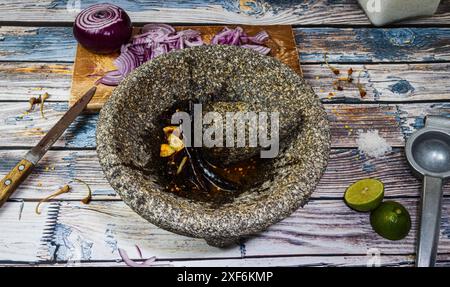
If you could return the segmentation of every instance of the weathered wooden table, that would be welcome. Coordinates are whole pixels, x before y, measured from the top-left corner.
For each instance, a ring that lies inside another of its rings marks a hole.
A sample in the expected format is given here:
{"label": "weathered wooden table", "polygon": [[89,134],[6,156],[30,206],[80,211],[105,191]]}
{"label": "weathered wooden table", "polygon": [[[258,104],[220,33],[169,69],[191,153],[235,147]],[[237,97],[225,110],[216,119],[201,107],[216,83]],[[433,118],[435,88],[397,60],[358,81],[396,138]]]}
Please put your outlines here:
{"label": "weathered wooden table", "polygon": [[[218,249],[207,246],[204,241],[171,234],[148,223],[129,209],[109,186],[102,173],[95,153],[96,114],[83,116],[75,122],[42,161],[36,170],[0,211],[0,265],[44,265],[121,266],[117,248],[123,248],[134,258],[138,258],[134,244],[143,249],[144,257],[157,256],[159,261],[177,266],[293,266],[364,265],[378,261],[383,265],[413,265],[420,183],[411,174],[406,163],[403,149],[406,137],[422,125],[426,114],[450,115],[450,0],[443,0],[435,17],[408,21],[386,28],[373,28],[354,0],[274,1],[253,0],[239,1],[143,1],[123,0],[114,2],[129,11],[135,23],[159,22],[193,24],[210,23],[293,24],[305,77],[325,103],[332,129],[333,148],[328,168],[308,205],[278,224],[230,249]],[[31,146],[35,144],[66,110],[76,43],[70,27],[76,13],[72,8],[80,1],[40,0],[0,0],[0,175],[5,174]],[[378,177],[386,184],[386,197],[399,201],[407,207],[413,218],[413,230],[406,239],[396,242],[384,240],[371,230],[368,215],[354,212],[346,207],[342,199],[345,188],[354,181],[366,177]],[[362,81],[369,93],[363,100],[356,89],[346,89],[329,98],[334,76],[324,64],[323,54],[327,51],[332,64],[343,69],[363,70]],[[394,148],[392,153],[379,161],[358,156],[355,141],[358,130],[376,129]],[[84,179],[93,188],[93,201],[87,206],[79,201],[87,194],[83,184],[72,183],[73,191],[50,203],[44,204],[42,215],[35,214],[34,209],[38,200],[53,192],[74,178]],[[446,185],[438,260],[440,265],[450,265],[450,186]],[[51,96],[45,109],[46,119],[41,118],[39,111],[24,115],[29,97],[48,92]],[[81,0],[82,7],[99,1]]]}

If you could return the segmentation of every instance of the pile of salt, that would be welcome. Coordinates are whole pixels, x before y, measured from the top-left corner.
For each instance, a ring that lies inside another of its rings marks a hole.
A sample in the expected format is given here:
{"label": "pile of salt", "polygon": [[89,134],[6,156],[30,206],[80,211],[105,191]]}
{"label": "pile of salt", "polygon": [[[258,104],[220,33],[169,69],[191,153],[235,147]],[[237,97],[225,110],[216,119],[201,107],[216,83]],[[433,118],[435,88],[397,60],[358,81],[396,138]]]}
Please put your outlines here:
{"label": "pile of salt", "polygon": [[366,132],[360,132],[358,137],[355,142],[358,144],[358,148],[360,152],[370,157],[377,158],[383,157],[387,153],[392,151],[392,147],[388,144],[386,140],[380,136],[378,130],[370,130]]}

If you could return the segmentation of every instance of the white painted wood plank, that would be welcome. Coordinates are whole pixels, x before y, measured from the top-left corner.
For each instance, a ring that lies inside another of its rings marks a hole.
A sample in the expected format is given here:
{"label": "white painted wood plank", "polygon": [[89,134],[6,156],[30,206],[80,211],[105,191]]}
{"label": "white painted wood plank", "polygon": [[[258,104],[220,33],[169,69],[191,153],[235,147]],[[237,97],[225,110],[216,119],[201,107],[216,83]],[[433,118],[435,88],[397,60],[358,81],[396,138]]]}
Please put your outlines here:
{"label": "white painted wood plank", "polygon": [[0,63],[0,100],[4,101],[8,100],[15,101],[28,101],[31,96],[37,97],[46,92],[50,95],[48,101],[67,101],[71,84],[72,64],[23,63]]}
{"label": "white painted wood plank", "polygon": [[[377,266],[373,260],[375,259],[373,255],[361,256],[339,256],[300,256],[278,257],[245,258],[237,259],[214,259],[192,260],[157,260],[156,265],[169,265],[175,267],[298,267],[356,267]],[[46,263],[41,264],[31,263],[20,264],[14,263],[4,264],[0,264],[0,266],[27,266],[50,267],[123,267],[127,265],[122,261],[109,261],[107,262],[82,262],[56,263],[52,264]],[[384,255],[380,254],[378,263],[384,267],[413,267],[415,258],[413,255],[400,255],[396,256],[390,255]],[[449,267],[448,255],[442,254],[438,256],[436,265],[440,267]]]}
{"label": "white painted wood plank", "polygon": [[[116,246],[129,250],[131,257],[138,258],[134,247],[135,243],[149,256],[154,255],[161,259],[174,258],[192,258],[291,255],[365,255],[369,249],[376,248],[383,254],[414,254],[414,249],[417,221],[416,217],[417,199],[399,199],[398,201],[404,204],[412,216],[413,227],[408,237],[400,241],[390,241],[382,238],[371,230],[368,214],[355,212],[350,209],[340,200],[314,200],[281,222],[271,227],[265,232],[253,236],[240,245],[225,250],[207,246],[201,239],[194,239],[172,234],[157,228],[139,217],[121,202],[94,202],[87,206],[77,203],[62,203],[58,215],[58,225],[55,229],[56,233],[70,234],[68,236],[47,241],[47,246],[60,246],[54,255],[54,249],[42,250],[41,259],[48,259],[55,256],[61,260],[67,259],[66,247],[84,242],[89,248],[88,257],[83,258],[87,260],[114,260],[119,258],[115,250]],[[445,199],[439,249],[439,253],[450,253],[449,199]]]}
{"label": "white painted wood plank", "polygon": [[[365,254],[372,248],[378,249],[383,254],[401,254],[406,253],[411,254],[415,253],[418,201],[417,199],[395,199],[405,206],[411,215],[412,223],[412,229],[408,236],[400,241],[390,241],[382,238],[373,231],[370,225],[370,217],[368,213],[361,213],[350,210],[343,201],[311,201],[304,209],[300,209],[280,223],[272,226],[265,232],[253,237],[245,243],[247,255],[266,255],[313,254],[317,252],[323,254]],[[450,248],[449,223],[449,199],[445,199],[442,215],[441,235],[440,239],[439,252],[448,253]]]}
{"label": "white painted wood plank", "polygon": [[[385,197],[411,196],[418,198],[421,184],[411,173],[402,149],[396,150],[382,159],[373,159],[361,157],[355,149],[349,150],[332,150],[328,166],[312,197],[317,198],[338,198],[342,197],[347,187],[352,183],[362,178],[375,177],[383,181],[385,185]],[[119,197],[106,180],[101,169],[95,150],[57,150],[48,152],[30,176],[11,197],[15,199],[38,200],[51,193],[76,178],[86,181],[90,186],[93,192],[93,200],[119,200]],[[24,150],[6,150],[0,152],[0,176],[6,174],[17,162],[24,153]],[[80,200],[87,195],[87,189],[84,185],[77,182],[70,182],[71,192],[62,195],[57,199],[64,200]],[[445,195],[450,195],[450,183],[444,186]]]}
{"label": "white painted wood plank", "polygon": [[162,259],[169,258],[200,258],[241,257],[241,252],[238,245],[227,249],[220,249],[208,246],[203,240],[191,238],[174,234],[156,227],[140,217],[122,202],[93,202],[89,205],[67,202],[61,202],[58,214],[58,221],[53,228],[56,236],[46,241],[47,247],[42,249],[39,255],[42,260],[74,261],[81,260],[94,260],[98,258],[119,259],[117,248],[122,248],[128,251],[129,257],[139,258],[135,245],[137,245],[148,254]]}
{"label": "white painted wood plank", "polygon": [[29,261],[33,262],[38,260],[37,252],[41,246],[43,240],[49,236],[49,228],[53,229],[56,219],[55,206],[51,204],[43,206],[41,215],[39,216],[34,213],[34,208],[36,204],[31,202],[7,202],[0,210],[0,261]]}
{"label": "white painted wood plank", "polygon": [[[308,264],[323,264],[322,259],[313,260],[316,256],[327,257],[331,254],[344,257],[351,255],[365,256],[370,249],[375,248],[384,255],[414,254],[417,199],[399,199],[411,213],[413,221],[413,229],[406,239],[394,242],[383,239],[371,230],[368,214],[353,212],[342,201],[328,200],[315,200],[286,219],[270,228],[265,232],[250,237],[239,246],[234,246],[227,249],[220,249],[208,246],[203,240],[176,235],[158,228],[142,219],[121,202],[94,202],[89,205],[73,202],[56,202],[43,205],[43,214],[39,216],[34,213],[35,203],[26,203],[22,212],[22,220],[18,219],[20,202],[8,203],[1,212],[2,218],[8,219],[0,221],[0,229],[5,232],[0,233],[1,251],[0,261],[59,261],[63,263],[76,264],[81,261],[113,261],[120,258],[117,251],[118,247],[125,249],[133,259],[139,259],[135,246],[139,245],[146,257],[155,256],[162,260],[186,259],[237,258],[249,256],[302,256],[315,255],[308,259]],[[449,217],[450,199],[444,199],[444,205],[439,252],[443,256],[442,260],[450,261],[450,235]]]}

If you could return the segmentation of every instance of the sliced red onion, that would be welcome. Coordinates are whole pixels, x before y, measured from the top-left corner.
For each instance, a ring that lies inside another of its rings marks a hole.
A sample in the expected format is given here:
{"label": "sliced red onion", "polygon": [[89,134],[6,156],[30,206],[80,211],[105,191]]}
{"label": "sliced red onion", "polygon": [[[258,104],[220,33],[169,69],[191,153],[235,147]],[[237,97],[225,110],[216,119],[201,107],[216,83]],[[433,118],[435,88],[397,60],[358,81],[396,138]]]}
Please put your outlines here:
{"label": "sliced red onion", "polygon": [[154,256],[149,258],[145,260],[144,260],[142,264],[149,266],[150,266],[154,265],[151,263],[153,263],[156,261],[156,257]]}
{"label": "sliced red onion", "polygon": [[201,37],[202,36],[199,36],[195,37],[187,39],[184,40],[184,44],[188,47],[192,47],[199,46],[203,45],[203,41]]}
{"label": "sliced red onion", "polygon": [[120,56],[113,62],[119,70],[107,73],[104,77],[107,79],[101,79],[97,82],[113,86],[119,84],[117,83],[133,70],[147,61],[154,59],[154,58],[172,51],[184,48],[203,45],[200,32],[190,29],[178,32],[174,28],[169,25],[163,24],[147,24],[141,29],[142,33],[133,37],[129,43],[122,45]]}
{"label": "sliced red onion", "polygon": [[240,39],[242,35],[243,31],[244,30],[240,27],[236,27],[234,31],[234,33],[231,39],[230,44],[231,45],[239,45],[240,43]]}
{"label": "sliced red onion", "polygon": [[187,38],[191,38],[199,36],[201,36],[201,33],[198,31],[197,30],[187,29],[188,30],[183,30],[178,32],[177,34],[183,37]]}
{"label": "sliced red onion", "polygon": [[227,27],[226,26],[223,30],[216,35],[215,35],[211,41],[211,44],[215,45],[216,44],[228,45],[230,43],[230,39],[234,33],[234,30],[232,30]]}
{"label": "sliced red onion", "polygon": [[153,24],[147,24],[142,27],[141,32],[144,33],[150,32],[152,33],[168,35],[176,32],[176,30],[171,26],[167,24],[156,24],[151,23]]}
{"label": "sliced red onion", "polygon": [[114,62],[114,63],[117,67],[119,72],[124,76],[128,75],[130,72],[140,65],[139,59],[138,59],[137,55],[132,52],[128,49],[127,51],[121,54]]}
{"label": "sliced red onion", "polygon": [[198,31],[190,29],[186,30],[178,32],[178,33],[184,41],[182,43],[188,47],[200,46],[203,45],[203,41],[201,37],[201,33]]}
{"label": "sliced red onion", "polygon": [[114,71],[107,72],[104,76],[97,81],[96,84],[101,84],[99,83],[109,86],[117,86],[123,78],[123,76],[118,70],[114,70]]}
{"label": "sliced red onion", "polygon": [[148,259],[147,259],[143,262],[139,263],[134,261],[130,259],[126,251],[120,248],[118,248],[118,251],[121,258],[127,266],[132,267],[152,267],[154,262],[156,259],[156,257],[152,257]]}
{"label": "sliced red onion", "polygon": [[[121,46],[121,54],[114,62],[118,69],[117,71],[108,72],[103,78],[97,82],[113,86],[118,84],[123,78],[140,65],[159,56],[170,52],[174,50],[183,49],[186,47],[200,46],[204,44],[199,31],[190,29],[177,32],[174,28],[169,25],[163,24],[147,24],[142,29],[142,33],[133,37],[130,43]],[[262,31],[253,36],[248,36],[240,26],[233,29],[226,27],[212,38],[211,44],[228,45],[232,45],[250,49],[267,56],[270,52],[270,48],[263,46],[264,42],[268,40],[269,36],[266,31]]]}
{"label": "sliced red onion", "polygon": [[230,29],[226,26],[222,31],[215,35],[211,41],[211,44],[226,45],[230,45],[239,46],[244,48],[248,48],[265,55],[269,54],[271,49],[263,45],[269,38],[268,32],[263,31],[259,32],[254,36],[248,36],[241,27],[237,27],[234,29]]}
{"label": "sliced red onion", "polygon": [[140,258],[142,259],[143,258],[143,254],[140,248],[136,243],[135,246],[135,247],[137,251]]}
{"label": "sliced red onion", "polygon": [[243,45],[242,45],[239,47],[250,49],[255,51],[261,54],[266,55],[270,53],[271,49],[267,47],[259,45],[245,44]]}
{"label": "sliced red onion", "polygon": [[150,58],[155,58],[161,55],[166,54],[169,50],[167,45],[165,44],[159,44],[152,48],[152,57]]}
{"label": "sliced red onion", "polygon": [[247,36],[246,38],[242,38],[240,39],[247,42],[245,43],[252,42],[256,44],[260,44],[263,45],[269,38],[269,36],[267,32],[265,31],[261,31],[254,36],[250,37]]}

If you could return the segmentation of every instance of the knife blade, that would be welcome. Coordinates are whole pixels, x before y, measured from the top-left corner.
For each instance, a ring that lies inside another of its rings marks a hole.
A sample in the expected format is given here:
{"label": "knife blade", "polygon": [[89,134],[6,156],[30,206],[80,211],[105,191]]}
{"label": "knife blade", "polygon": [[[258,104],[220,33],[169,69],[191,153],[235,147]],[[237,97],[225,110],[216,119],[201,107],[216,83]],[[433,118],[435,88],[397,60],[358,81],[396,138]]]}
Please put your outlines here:
{"label": "knife blade", "polygon": [[28,176],[39,161],[70,125],[83,111],[96,92],[96,86],[94,86],[81,97],[61,118],[39,142],[36,146],[32,148],[16,166],[4,177],[0,183],[0,208],[11,195]]}

